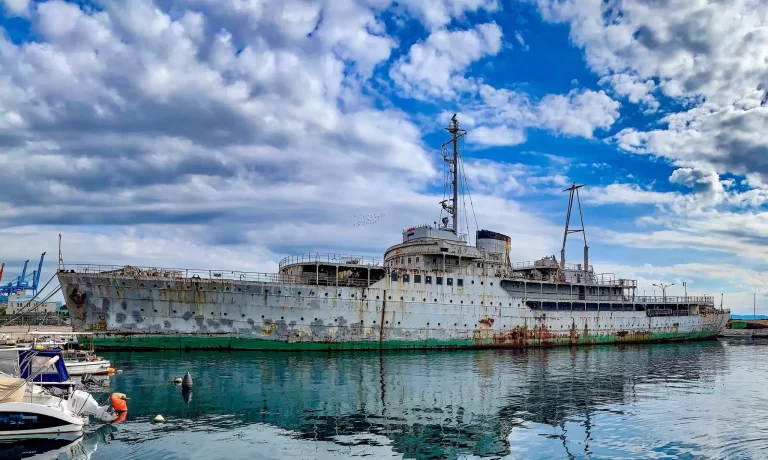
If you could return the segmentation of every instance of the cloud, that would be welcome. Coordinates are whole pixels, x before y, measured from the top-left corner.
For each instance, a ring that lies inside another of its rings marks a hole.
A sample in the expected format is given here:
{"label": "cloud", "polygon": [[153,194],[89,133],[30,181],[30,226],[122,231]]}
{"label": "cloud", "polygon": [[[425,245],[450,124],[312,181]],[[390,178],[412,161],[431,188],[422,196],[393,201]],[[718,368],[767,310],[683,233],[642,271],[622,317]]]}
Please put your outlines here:
{"label": "cloud", "polygon": [[677,195],[670,192],[656,192],[644,190],[636,184],[626,184],[616,183],[601,187],[593,187],[585,188],[582,192],[585,202],[597,205],[618,204],[627,205],[650,204],[654,205],[669,204],[673,203]]}
{"label": "cloud", "polygon": [[631,152],[656,154],[677,161],[706,161],[720,173],[728,172],[738,175],[751,174],[764,184],[768,173],[768,162],[765,148],[768,117],[765,84],[768,74],[765,64],[768,35],[765,31],[768,19],[768,3],[732,1],[722,3],[694,2],[652,2],[628,0],[617,3],[597,0],[537,0],[544,20],[569,23],[571,39],[584,50],[587,63],[617,94],[653,107],[650,94],[656,91],[680,103],[683,108],[660,119],[663,127],[647,130],[628,128],[616,138],[618,145]]}
{"label": "cloud", "polygon": [[[531,98],[528,94],[505,88],[496,88],[482,83],[478,88],[477,97],[466,104],[460,114],[466,125],[471,127],[482,122],[482,126],[475,128],[476,133],[468,138],[468,142],[483,146],[496,145],[511,145],[522,142],[525,138],[525,129],[541,129],[569,137],[593,138],[597,129],[608,129],[619,117],[618,111],[620,104],[609,97],[603,91],[573,90],[563,95],[549,94],[538,100]],[[450,116],[448,112],[442,112],[440,120],[447,120]],[[494,145],[494,139],[504,143]]]}
{"label": "cloud", "polygon": [[446,25],[454,18],[462,18],[466,12],[476,12],[482,10],[489,12],[497,11],[500,3],[496,0],[401,0],[399,3],[403,4],[407,9],[424,23],[429,29],[434,30],[442,27]]}
{"label": "cloud", "polygon": [[464,78],[463,74],[470,64],[488,55],[494,55],[500,51],[502,32],[500,27],[494,23],[479,24],[471,30],[452,31],[440,30],[431,33],[424,42],[412,45],[407,55],[400,58],[390,69],[390,78],[406,95],[419,99],[424,99],[436,97],[450,99],[455,97],[461,92],[471,89],[472,83]]}
{"label": "cloud", "polygon": [[504,126],[498,126],[490,128],[485,126],[481,126],[472,131],[468,136],[468,141],[474,144],[491,147],[494,146],[511,146],[524,143],[526,139],[525,133],[520,130],[514,130]]}

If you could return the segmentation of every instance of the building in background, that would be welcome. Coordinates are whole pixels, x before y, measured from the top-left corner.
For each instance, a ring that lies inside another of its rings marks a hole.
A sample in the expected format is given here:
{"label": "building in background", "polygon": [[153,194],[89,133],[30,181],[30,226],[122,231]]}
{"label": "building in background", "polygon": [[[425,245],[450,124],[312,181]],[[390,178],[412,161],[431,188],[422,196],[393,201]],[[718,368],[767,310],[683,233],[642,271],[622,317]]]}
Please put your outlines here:
{"label": "building in background", "polygon": [[33,300],[31,305],[25,308],[30,301],[30,297],[22,297],[17,295],[15,296],[10,296],[8,299],[6,314],[12,315],[17,314],[23,310],[30,313],[34,312],[40,314],[50,313],[54,314],[58,313],[63,302],[59,301],[54,301],[38,302]]}

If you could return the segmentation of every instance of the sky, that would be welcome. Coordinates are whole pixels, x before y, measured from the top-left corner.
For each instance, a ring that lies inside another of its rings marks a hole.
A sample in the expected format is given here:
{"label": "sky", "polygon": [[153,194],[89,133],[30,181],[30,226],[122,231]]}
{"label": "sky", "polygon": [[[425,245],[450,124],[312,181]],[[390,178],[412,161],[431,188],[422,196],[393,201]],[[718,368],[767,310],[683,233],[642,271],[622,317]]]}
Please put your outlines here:
{"label": "sky", "polygon": [[[562,189],[579,182],[591,262],[597,272],[638,280],[640,293],[661,294],[654,284],[673,283],[666,295],[699,294],[715,295],[736,313],[751,313],[755,294],[758,312],[768,313],[768,106],[768,4],[755,0],[216,0],[46,1],[0,0],[0,262],[6,262],[4,282],[18,275],[26,258],[33,265],[46,250],[43,283],[55,273],[60,232],[64,264],[88,263],[274,272],[283,256],[306,252],[331,252],[381,257],[386,248],[401,241],[403,228],[440,220],[444,172],[441,144],[447,140],[446,126],[454,112],[467,134],[461,143],[467,195],[460,225],[471,234],[479,227],[511,235],[513,261],[525,261],[560,253],[568,196]],[[572,234],[566,258],[575,264],[581,260],[583,242]]]}

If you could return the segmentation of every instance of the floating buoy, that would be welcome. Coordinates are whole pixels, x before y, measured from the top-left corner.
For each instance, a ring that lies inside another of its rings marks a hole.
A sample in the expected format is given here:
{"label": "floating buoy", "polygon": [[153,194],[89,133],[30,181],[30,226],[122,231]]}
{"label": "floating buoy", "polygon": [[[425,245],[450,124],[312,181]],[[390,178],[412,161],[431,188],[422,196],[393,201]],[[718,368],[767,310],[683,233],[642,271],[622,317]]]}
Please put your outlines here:
{"label": "floating buoy", "polygon": [[182,382],[182,378],[178,377],[175,377],[172,381],[172,383],[177,384],[181,384]]}
{"label": "floating buoy", "polygon": [[120,369],[119,369],[115,372],[118,374],[122,374],[123,371]]}
{"label": "floating buoy", "polygon": [[187,372],[186,372],[183,378],[182,382],[182,386],[187,387],[192,387],[193,383],[191,375]]}
{"label": "floating buoy", "polygon": [[163,416],[158,414],[153,420],[153,422],[158,423],[164,423],[165,421],[166,420],[162,417]]}
{"label": "floating buoy", "polygon": [[115,369],[110,367],[111,368],[108,368],[107,373],[110,377],[111,376],[115,374]]}

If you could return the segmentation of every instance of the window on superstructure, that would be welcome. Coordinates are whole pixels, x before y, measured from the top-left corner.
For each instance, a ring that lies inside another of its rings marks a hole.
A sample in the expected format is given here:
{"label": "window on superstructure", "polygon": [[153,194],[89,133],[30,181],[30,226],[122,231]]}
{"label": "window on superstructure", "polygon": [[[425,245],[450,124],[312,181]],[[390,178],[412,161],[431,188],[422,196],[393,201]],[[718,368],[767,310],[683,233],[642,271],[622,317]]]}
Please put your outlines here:
{"label": "window on superstructure", "polygon": [[428,275],[425,278],[425,284],[432,284],[432,277]]}
{"label": "window on superstructure", "polygon": [[419,257],[416,257],[415,260],[416,263],[420,262],[419,261]]}
{"label": "window on superstructure", "polygon": [[453,278],[447,278],[447,285],[449,286],[453,286]]}
{"label": "window on superstructure", "polygon": [[412,263],[412,260],[409,256],[408,261],[409,264]]}
{"label": "window on superstructure", "polygon": [[432,263],[435,264],[437,263],[437,259],[435,258],[433,258]]}
{"label": "window on superstructure", "polygon": [[442,285],[443,283],[443,277],[436,277],[436,284],[438,285]]}
{"label": "window on superstructure", "polygon": [[463,279],[457,279],[457,285],[458,287],[462,287],[463,285]]}
{"label": "window on superstructure", "polygon": [[397,273],[393,272],[391,275],[391,279],[392,281],[396,281],[398,280],[398,276]]}
{"label": "window on superstructure", "polygon": [[414,283],[421,283],[421,275],[417,274],[415,274],[414,277]]}
{"label": "window on superstructure", "polygon": [[403,282],[409,282],[409,274],[404,274],[402,280],[403,278]]}

